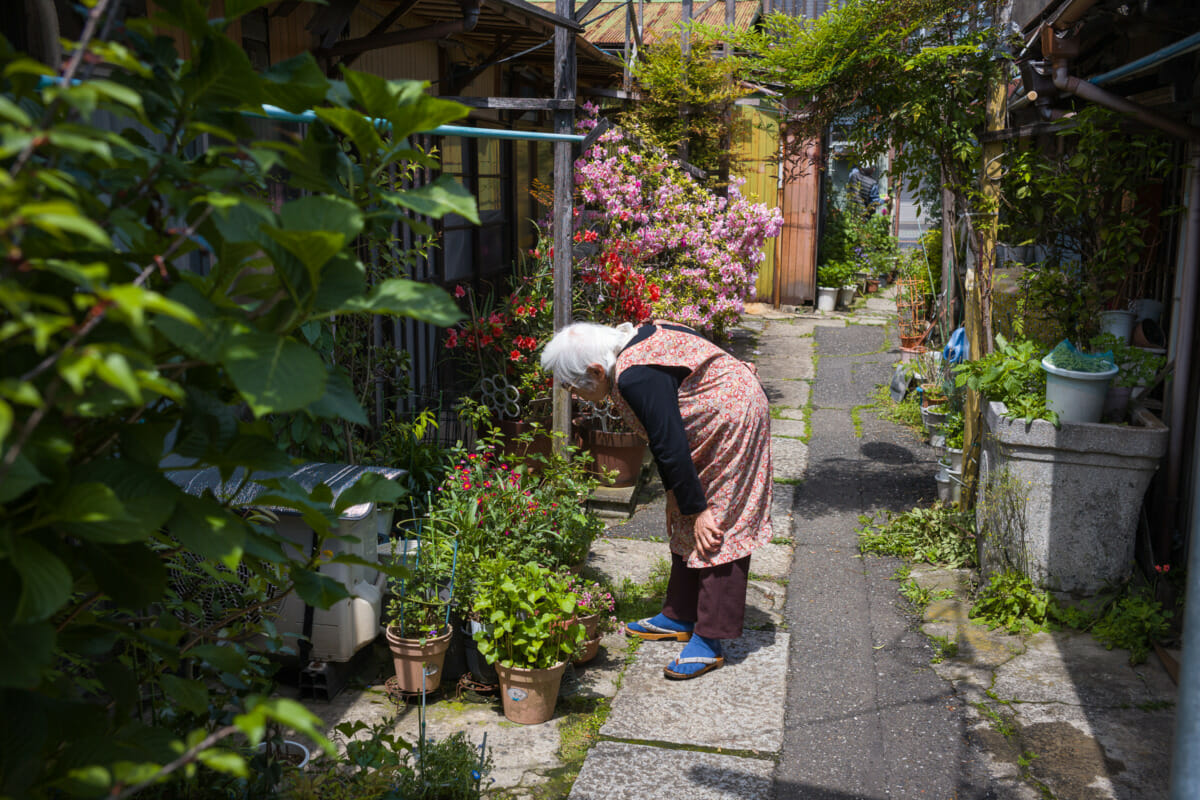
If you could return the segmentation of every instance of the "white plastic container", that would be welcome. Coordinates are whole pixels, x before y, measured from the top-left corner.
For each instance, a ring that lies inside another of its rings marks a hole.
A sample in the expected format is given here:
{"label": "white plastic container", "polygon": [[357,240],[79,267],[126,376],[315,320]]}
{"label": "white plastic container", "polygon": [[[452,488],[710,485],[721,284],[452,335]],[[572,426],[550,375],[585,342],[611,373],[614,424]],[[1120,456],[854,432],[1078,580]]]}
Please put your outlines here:
{"label": "white plastic container", "polygon": [[844,308],[850,308],[853,304],[857,291],[857,287],[853,285],[842,286],[838,291],[838,303]]}
{"label": "white plastic container", "polygon": [[1103,372],[1092,373],[1067,370],[1055,367],[1044,358],[1041,363],[1047,375],[1047,407],[1058,414],[1060,422],[1096,423],[1100,421],[1110,380],[1119,371],[1115,365]]}
{"label": "white plastic container", "polygon": [[1130,342],[1134,326],[1137,320],[1133,311],[1126,311],[1116,310],[1100,312],[1100,327],[1102,332],[1111,334],[1127,344]]}
{"label": "white plastic container", "polygon": [[834,287],[818,287],[817,292],[817,310],[825,312],[831,312],[835,310],[838,296],[838,289]]}

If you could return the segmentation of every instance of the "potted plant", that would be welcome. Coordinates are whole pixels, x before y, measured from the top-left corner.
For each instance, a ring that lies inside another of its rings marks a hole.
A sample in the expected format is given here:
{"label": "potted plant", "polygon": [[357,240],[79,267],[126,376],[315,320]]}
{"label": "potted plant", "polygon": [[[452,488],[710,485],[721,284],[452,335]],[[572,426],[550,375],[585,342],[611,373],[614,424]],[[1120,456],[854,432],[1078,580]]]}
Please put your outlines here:
{"label": "potted plant", "polygon": [[834,311],[837,305],[839,289],[842,284],[843,277],[845,273],[842,265],[837,262],[827,262],[818,266],[817,273],[817,308],[821,311]]}
{"label": "potted plant", "polygon": [[627,426],[623,419],[606,400],[603,405],[580,401],[583,413],[574,420],[582,447],[593,459],[593,473],[605,482],[615,487],[630,487],[636,484],[641,474],[647,448],[647,442]]}
{"label": "potted plant", "polygon": [[615,599],[612,593],[595,581],[587,581],[571,575],[568,579],[568,589],[578,597],[578,620],[585,628],[585,639],[578,650],[573,654],[572,663],[578,665],[586,663],[594,658],[598,653],[600,640],[603,634],[615,628],[616,620],[613,614],[615,607]]}
{"label": "potted plant", "polygon": [[480,654],[496,668],[499,677],[504,715],[508,720],[522,724],[538,724],[552,717],[563,672],[569,659],[585,639],[585,627],[577,621],[579,597],[571,591],[568,579],[552,570],[534,563],[498,558],[484,563],[474,602],[473,611],[488,627],[473,634]]}
{"label": "potted plant", "polygon": [[397,551],[400,546],[393,540],[392,563],[405,566],[409,574],[406,578],[393,578],[389,580],[390,597],[386,605],[386,637],[392,656],[398,688],[402,693],[417,694],[433,692],[439,687],[451,634],[449,607],[453,593],[454,563],[454,546],[434,530],[425,529],[418,532],[419,545],[415,553]]}
{"label": "potted plant", "polygon": [[[1016,563],[1037,587],[1081,597],[1093,596],[1126,579],[1133,561],[1135,535],[1143,496],[1167,446],[1169,429],[1146,409],[1136,409],[1131,425],[1106,425],[1065,421],[1047,407],[1041,345],[1026,341],[1008,341],[998,335],[996,349],[987,356],[955,366],[956,382],[981,392],[985,397],[978,486],[980,562],[987,575]],[[988,518],[1002,521],[986,532]]]}
{"label": "potted plant", "polygon": [[1127,418],[1130,400],[1152,383],[1166,362],[1165,354],[1127,344],[1112,334],[1102,334],[1092,338],[1089,344],[1092,352],[1111,352],[1113,359],[1119,370],[1110,383],[1105,399],[1102,418],[1111,422],[1123,422]]}
{"label": "potted plant", "polygon": [[1046,407],[1055,413],[1060,421],[1079,422],[1098,422],[1101,418],[1109,383],[1120,369],[1112,362],[1110,353],[1090,355],[1082,353],[1068,342],[1064,341],[1041,360],[1041,365],[1046,373]]}

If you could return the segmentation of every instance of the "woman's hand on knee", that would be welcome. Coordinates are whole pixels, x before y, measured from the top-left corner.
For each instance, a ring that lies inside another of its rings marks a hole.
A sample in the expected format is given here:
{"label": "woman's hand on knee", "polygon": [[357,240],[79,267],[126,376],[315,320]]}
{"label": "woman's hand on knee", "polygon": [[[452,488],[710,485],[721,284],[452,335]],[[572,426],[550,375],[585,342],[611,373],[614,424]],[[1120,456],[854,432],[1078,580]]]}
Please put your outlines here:
{"label": "woman's hand on knee", "polygon": [[717,526],[716,521],[711,509],[706,509],[695,517],[693,525],[695,544],[698,555],[705,560],[711,559],[720,551],[723,541],[723,531]]}

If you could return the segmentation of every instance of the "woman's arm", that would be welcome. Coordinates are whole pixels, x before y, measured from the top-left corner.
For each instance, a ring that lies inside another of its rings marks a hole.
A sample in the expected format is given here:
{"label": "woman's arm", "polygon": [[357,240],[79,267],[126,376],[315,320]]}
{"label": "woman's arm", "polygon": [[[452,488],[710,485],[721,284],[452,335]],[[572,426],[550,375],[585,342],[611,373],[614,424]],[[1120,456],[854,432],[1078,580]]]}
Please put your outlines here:
{"label": "woman's arm", "polygon": [[709,507],[691,455],[678,403],[679,386],[688,373],[688,369],[642,365],[630,367],[622,371],[618,379],[619,391],[646,431],[651,451],[666,489],[673,492],[680,512],[686,515],[696,515]]}

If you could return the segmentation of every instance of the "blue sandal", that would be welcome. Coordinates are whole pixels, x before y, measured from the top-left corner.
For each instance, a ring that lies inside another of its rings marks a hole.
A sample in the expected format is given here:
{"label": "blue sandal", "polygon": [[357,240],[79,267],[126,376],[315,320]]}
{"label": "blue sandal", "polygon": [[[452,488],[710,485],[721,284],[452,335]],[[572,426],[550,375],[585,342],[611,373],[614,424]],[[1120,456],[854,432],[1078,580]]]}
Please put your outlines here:
{"label": "blue sandal", "polygon": [[[654,624],[651,618],[646,618],[635,622],[624,624],[625,635],[653,641],[666,640],[687,642],[691,639],[692,631],[673,630]],[[632,626],[639,626],[638,629]]]}
{"label": "blue sandal", "polygon": [[[724,656],[704,657],[699,655],[694,657],[680,657],[669,663],[664,669],[664,676],[669,679],[676,680],[685,680],[695,678],[723,666],[725,662]],[[678,667],[685,664],[705,664],[702,669],[692,672],[681,672],[674,670],[672,666]]]}

